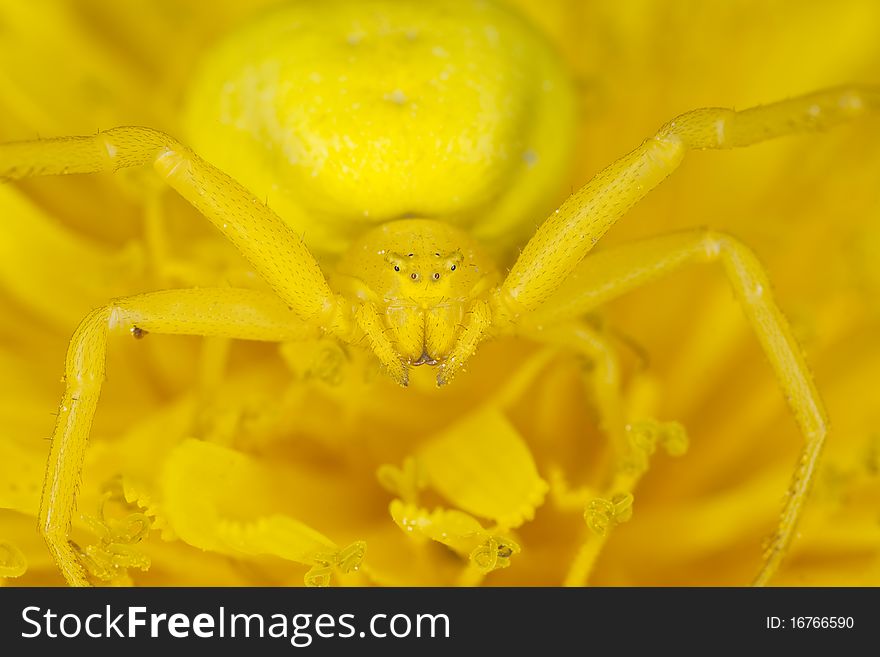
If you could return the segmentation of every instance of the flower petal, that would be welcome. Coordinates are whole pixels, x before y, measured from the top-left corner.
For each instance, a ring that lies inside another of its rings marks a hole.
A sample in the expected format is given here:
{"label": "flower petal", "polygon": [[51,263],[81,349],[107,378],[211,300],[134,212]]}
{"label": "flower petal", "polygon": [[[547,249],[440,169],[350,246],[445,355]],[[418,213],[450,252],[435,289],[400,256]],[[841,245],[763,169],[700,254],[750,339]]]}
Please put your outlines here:
{"label": "flower petal", "polygon": [[454,505],[479,516],[492,519],[502,526],[513,528],[534,517],[535,509],[543,503],[548,486],[539,474],[529,449],[519,433],[503,413],[491,406],[466,416],[425,444],[419,452],[418,458],[430,485]]}

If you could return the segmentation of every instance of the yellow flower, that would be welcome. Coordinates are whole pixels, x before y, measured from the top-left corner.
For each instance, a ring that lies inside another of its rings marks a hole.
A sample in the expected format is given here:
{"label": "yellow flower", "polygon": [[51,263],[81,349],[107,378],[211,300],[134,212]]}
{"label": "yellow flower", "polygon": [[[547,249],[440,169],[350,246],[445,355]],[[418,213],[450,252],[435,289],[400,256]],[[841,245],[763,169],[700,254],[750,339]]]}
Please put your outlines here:
{"label": "yellow flower", "polygon": [[[91,435],[73,531],[93,578],[115,584],[174,585],[378,585],[518,584],[687,585],[749,583],[760,567],[762,540],[773,531],[803,439],[720,269],[693,267],[620,298],[591,320],[620,352],[629,433],[643,448],[647,470],[633,493],[604,498],[595,492],[608,474],[608,446],[583,374],[598,366],[566,352],[508,338],[484,344],[463,377],[437,391],[424,367],[406,391],[387,380],[367,354],[322,339],[283,346],[159,335],[110,342],[106,382]],[[608,246],[685,227],[706,226],[731,232],[758,252],[813,369],[833,425],[818,479],[798,535],[774,583],[796,585],[877,585],[880,581],[880,408],[874,386],[880,365],[880,120],[875,115],[823,134],[784,139],[741,150],[690,155],[677,174],[630,212],[601,242]],[[37,510],[67,341],[83,317],[112,298],[171,287],[254,283],[247,265],[201,217],[146,170],[29,180],[0,187],[0,582],[31,585],[63,583],[36,529]],[[880,83],[880,5],[872,0],[704,3],[517,1],[516,5],[557,44],[579,85],[576,167],[561,187],[575,189],[680,112],[703,106],[746,107],[849,82]],[[212,41],[270,2],[3,2],[0,12],[0,142],[94,132],[119,125],[147,125],[183,138],[180,106],[199,56]]]}

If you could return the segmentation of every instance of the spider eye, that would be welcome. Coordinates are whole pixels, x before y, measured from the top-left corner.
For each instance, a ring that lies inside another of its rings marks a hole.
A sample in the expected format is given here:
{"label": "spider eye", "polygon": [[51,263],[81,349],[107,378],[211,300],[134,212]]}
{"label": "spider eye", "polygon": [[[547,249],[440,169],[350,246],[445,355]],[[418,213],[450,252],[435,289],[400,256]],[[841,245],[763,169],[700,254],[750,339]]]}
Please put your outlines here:
{"label": "spider eye", "polygon": [[457,267],[454,263],[450,268],[450,271],[455,271]]}
{"label": "spider eye", "polygon": [[419,276],[419,274],[414,272],[414,273],[411,274],[411,279],[415,281],[418,280]]}
{"label": "spider eye", "polygon": [[438,273],[434,273],[432,276],[433,280],[435,280],[435,281],[440,279],[440,274]]}
{"label": "spider eye", "polygon": [[398,272],[400,271],[400,267],[396,265],[394,267],[394,271]]}

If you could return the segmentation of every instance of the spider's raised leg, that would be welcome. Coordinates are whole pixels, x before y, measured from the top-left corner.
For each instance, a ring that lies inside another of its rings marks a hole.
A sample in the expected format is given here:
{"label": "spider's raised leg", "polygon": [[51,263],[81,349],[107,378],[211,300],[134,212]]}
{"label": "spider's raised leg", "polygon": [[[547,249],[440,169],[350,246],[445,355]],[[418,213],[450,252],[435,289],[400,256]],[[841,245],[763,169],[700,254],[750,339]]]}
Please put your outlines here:
{"label": "spider's raised leg", "polygon": [[542,224],[523,250],[504,282],[494,302],[495,313],[500,320],[536,309],[560,286],[594,245],[621,216],[676,169],[689,150],[736,148],[791,134],[822,130],[867,112],[880,110],[880,87],[850,87],[823,91],[793,99],[741,111],[719,108],[698,109],[683,114],[669,122],[643,144],[602,171],[568,199]]}
{"label": "spider's raised leg", "polygon": [[76,548],[68,539],[90,430],[104,378],[107,340],[111,331],[129,331],[137,337],[147,332],[274,341],[299,340],[319,334],[318,329],[304,322],[281,301],[269,293],[229,288],[205,288],[157,292],[121,299],[90,313],[79,326],[70,342],[65,369],[66,386],[52,438],[38,522],[53,556],[70,585],[89,585]]}
{"label": "spider's raised leg", "polygon": [[406,372],[385,333],[356,318],[349,303],[331,290],[319,266],[300,236],[266,205],[233,179],[166,134],[145,127],[118,127],[92,136],[72,137],[0,144],[0,179],[18,179],[35,176],[112,171],[122,168],[151,164],[167,182],[218,228],[237,248],[279,296],[303,319],[347,341],[355,339],[359,332],[366,332],[381,361],[397,381],[406,382]]}
{"label": "spider's raised leg", "polygon": [[529,320],[549,323],[568,320],[586,313],[603,303],[686,264],[720,260],[747,317],[763,347],[805,440],[805,448],[793,476],[778,528],[765,554],[765,562],[754,583],[765,584],[776,571],[789,546],[814,475],[817,462],[826,438],[828,422],[823,405],[804,358],[787,321],[773,299],[770,284],[761,264],[750,249],[728,235],[702,230],[690,230],[637,242],[607,250],[585,259],[566,283]]}

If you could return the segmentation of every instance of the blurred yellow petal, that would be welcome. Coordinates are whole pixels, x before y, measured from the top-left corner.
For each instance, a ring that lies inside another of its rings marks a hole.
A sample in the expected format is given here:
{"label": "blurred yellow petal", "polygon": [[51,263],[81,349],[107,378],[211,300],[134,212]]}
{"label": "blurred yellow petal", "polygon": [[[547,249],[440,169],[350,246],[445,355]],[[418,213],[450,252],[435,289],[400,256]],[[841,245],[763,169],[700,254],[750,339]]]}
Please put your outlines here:
{"label": "blurred yellow petal", "polygon": [[424,470],[427,483],[454,505],[470,513],[493,520],[503,527],[514,528],[534,517],[535,510],[543,501],[548,486],[539,476],[534,462],[521,436],[501,412],[491,407],[479,411],[463,418],[437,436],[424,444],[418,455],[418,461]]}
{"label": "blurred yellow petal", "polygon": [[5,578],[10,578],[19,577],[25,573],[27,569],[27,563],[24,555],[18,547],[11,543],[0,540],[0,582]]}
{"label": "blurred yellow petal", "polygon": [[195,440],[186,440],[173,450],[166,461],[160,480],[161,500],[171,528],[183,541],[199,548],[234,555],[273,555],[312,567],[306,575],[306,584],[327,585],[332,567],[337,567],[344,573],[357,569],[363,559],[366,545],[359,541],[341,549],[328,538],[294,518],[272,511],[283,506],[285,485],[278,473],[233,450]]}

